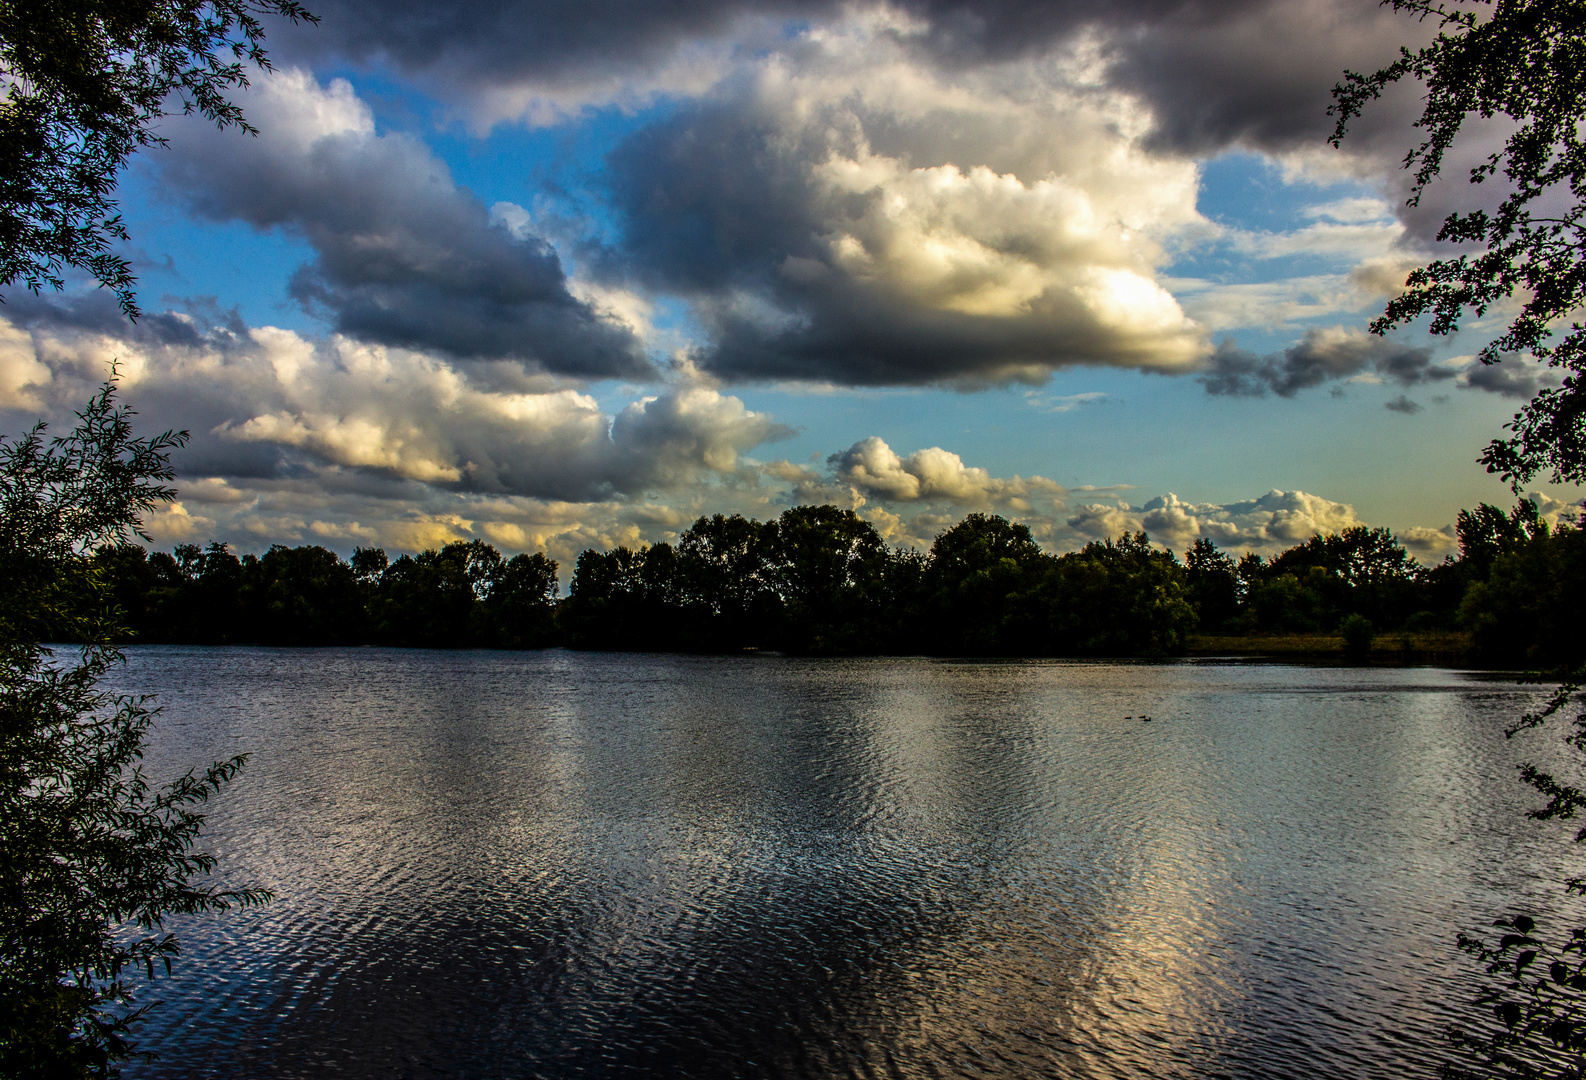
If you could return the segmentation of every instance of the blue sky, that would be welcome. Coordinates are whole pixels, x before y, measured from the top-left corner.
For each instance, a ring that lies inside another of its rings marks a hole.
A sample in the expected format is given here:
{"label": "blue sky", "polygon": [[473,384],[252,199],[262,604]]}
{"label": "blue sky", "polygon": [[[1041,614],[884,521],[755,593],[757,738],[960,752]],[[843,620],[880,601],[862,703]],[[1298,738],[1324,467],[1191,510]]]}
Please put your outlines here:
{"label": "blue sky", "polygon": [[[1434,256],[1437,218],[1470,200],[1465,184],[1443,181],[1413,216],[1401,206],[1414,95],[1389,96],[1338,152],[1326,146],[1328,90],[1344,68],[1369,68],[1421,30],[1371,3],[1065,4],[744,5],[706,0],[661,14],[611,3],[582,12],[493,3],[458,12],[332,3],[318,29],[271,32],[276,71],[239,96],[258,140],[175,116],[121,182],[145,320],[128,326],[83,284],[55,297],[9,297],[0,360],[0,407],[8,421],[67,416],[113,356],[123,361],[125,394],[151,425],[190,428],[179,504],[150,525],[161,543],[224,541],[249,551],[277,542],[412,549],[472,536],[569,560],[583,547],[669,540],[698,513],[769,515],[812,498],[855,507],[896,543],[921,544],[962,513],[985,509],[1025,520],[1053,551],[1137,527],[1178,551],[1204,535],[1232,550],[1273,551],[1320,529],[1389,524],[1426,560],[1445,554],[1458,509],[1514,497],[1474,459],[1545,375],[1516,360],[1504,379],[1471,379],[1468,360],[1499,323],[1436,339],[1413,326],[1376,340],[1362,331],[1411,267]],[[1538,484],[1534,497],[1556,514],[1581,493]]]}

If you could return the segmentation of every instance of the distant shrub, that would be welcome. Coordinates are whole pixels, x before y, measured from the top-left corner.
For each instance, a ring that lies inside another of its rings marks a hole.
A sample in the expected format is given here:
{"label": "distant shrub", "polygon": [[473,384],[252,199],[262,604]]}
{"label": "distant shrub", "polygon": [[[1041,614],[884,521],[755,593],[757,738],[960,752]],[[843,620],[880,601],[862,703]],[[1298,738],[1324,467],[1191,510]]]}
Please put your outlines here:
{"label": "distant shrub", "polygon": [[1369,652],[1375,637],[1375,629],[1369,619],[1359,614],[1352,614],[1343,619],[1339,627],[1340,634],[1344,640],[1346,654],[1353,659],[1358,660],[1363,659]]}

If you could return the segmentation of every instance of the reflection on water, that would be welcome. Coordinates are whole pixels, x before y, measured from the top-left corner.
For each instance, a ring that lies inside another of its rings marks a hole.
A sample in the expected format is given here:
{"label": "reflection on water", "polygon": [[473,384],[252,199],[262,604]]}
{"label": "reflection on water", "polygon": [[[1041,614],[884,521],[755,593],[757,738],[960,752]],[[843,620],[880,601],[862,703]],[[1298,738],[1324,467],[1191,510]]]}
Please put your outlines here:
{"label": "reflection on water", "polygon": [[1562,845],[1522,817],[1524,802],[1500,728],[1533,694],[1449,672],[1190,664],[995,663],[327,650],[216,650],[132,649],[124,681],[166,702],[148,762],[158,776],[245,749],[255,758],[212,813],[210,838],[234,881],[270,887],[279,899],[262,911],[180,923],[185,953],[143,1035],[162,1057],[134,1077],[260,1077],[949,1076],[1431,1077],[1452,1003],[1470,997],[1469,971],[1450,939],[1529,895],[1550,896]]}

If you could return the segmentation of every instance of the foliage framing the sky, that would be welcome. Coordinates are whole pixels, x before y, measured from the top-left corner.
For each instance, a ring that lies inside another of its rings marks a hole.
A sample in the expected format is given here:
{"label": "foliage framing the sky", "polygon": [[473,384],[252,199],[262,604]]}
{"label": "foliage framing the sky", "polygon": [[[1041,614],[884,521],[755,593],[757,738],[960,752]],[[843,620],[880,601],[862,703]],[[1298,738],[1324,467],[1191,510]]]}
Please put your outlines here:
{"label": "foliage framing the sky", "polygon": [[253,131],[227,91],[248,85],[244,62],[268,68],[259,14],[278,14],[294,21],[315,19],[294,0],[208,0],[129,4],[98,1],[9,2],[0,4],[0,74],[9,85],[0,112],[0,285],[21,282],[31,290],[63,287],[66,269],[83,268],[116,294],[125,313],[136,318],[133,275],[127,259],[112,249],[115,241],[128,239],[114,196],[119,173],[133,151],[162,142],[149,126],[166,112],[173,94],[187,113],[197,112],[221,126]]}
{"label": "foliage framing the sky", "polygon": [[1393,8],[1442,23],[1436,41],[1367,76],[1351,72],[1337,88],[1335,146],[1344,136],[1347,124],[1389,85],[1410,75],[1426,84],[1426,107],[1417,125],[1426,136],[1404,159],[1415,172],[1410,205],[1416,205],[1427,185],[1439,175],[1445,156],[1469,116],[1507,118],[1517,126],[1502,146],[1469,172],[1472,185],[1502,176],[1512,188],[1495,210],[1450,213],[1436,239],[1486,249],[1435,261],[1409,275],[1406,292],[1392,300],[1370,329],[1379,334],[1427,314],[1432,333],[1451,334],[1470,310],[1478,317],[1519,293],[1525,302],[1504,333],[1482,348],[1479,360],[1492,365],[1511,353],[1527,352],[1567,373],[1560,388],[1543,388],[1510,423],[1514,435],[1491,442],[1480,460],[1517,486],[1550,469],[1555,479],[1578,483],[1586,477],[1586,328],[1576,321],[1556,340],[1560,325],[1586,302],[1586,203],[1586,145],[1579,125],[1586,114],[1586,9],[1576,0],[1498,0],[1485,20],[1474,10],[1426,0],[1392,0]]}

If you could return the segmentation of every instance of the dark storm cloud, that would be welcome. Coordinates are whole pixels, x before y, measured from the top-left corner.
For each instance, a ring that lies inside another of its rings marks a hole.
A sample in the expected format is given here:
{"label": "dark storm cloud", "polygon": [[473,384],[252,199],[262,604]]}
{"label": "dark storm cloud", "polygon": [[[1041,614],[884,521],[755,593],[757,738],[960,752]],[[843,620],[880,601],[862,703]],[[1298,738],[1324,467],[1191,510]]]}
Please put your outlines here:
{"label": "dark storm cloud", "polygon": [[[590,67],[625,69],[667,53],[688,41],[723,35],[746,19],[800,22],[833,17],[851,6],[843,0],[702,0],[660,4],[643,0],[613,0],[584,4],[552,4],[497,0],[451,5],[395,0],[374,4],[350,0],[322,0],[313,7],[322,20],[317,26],[277,27],[271,38],[278,52],[288,57],[338,55],[353,59],[383,58],[410,72],[434,72],[466,85],[511,83]],[[1124,28],[1150,27],[1186,18],[1199,23],[1220,23],[1272,5],[1271,0],[1237,0],[1210,5],[1187,0],[905,0],[893,7],[924,22],[923,40],[941,57],[963,63],[1001,60],[1035,53],[1085,27]]]}
{"label": "dark storm cloud", "polygon": [[488,0],[465,4],[420,3],[415,0],[388,0],[378,4],[352,0],[322,0],[313,6],[321,21],[318,26],[280,27],[271,32],[275,49],[288,58],[317,58],[335,54],[355,60],[384,59],[408,72],[429,74],[464,88],[508,84],[578,72],[623,70],[664,56],[688,40],[721,34],[739,18],[750,14],[767,17],[822,16],[842,6],[833,0],[769,0],[751,5],[741,0],[700,0],[661,4],[648,0],[608,0],[602,3],[554,4]]}
{"label": "dark storm cloud", "polygon": [[701,367],[724,378],[826,380],[843,385],[911,385],[1021,381],[1039,384],[1052,369],[1072,364],[1105,362],[1115,347],[1100,328],[1058,339],[1035,320],[1012,320],[920,309],[909,305],[877,303],[838,280],[829,286],[807,286],[784,292],[780,299],[795,299],[798,305],[790,326],[775,325],[728,310],[714,313],[715,341],[697,357]]}
{"label": "dark storm cloud", "polygon": [[[1271,393],[1286,398],[1329,381],[1370,373],[1405,387],[1454,378],[1454,371],[1433,364],[1429,347],[1413,347],[1357,332],[1312,329],[1294,345],[1279,353],[1263,356],[1238,348],[1230,339],[1220,342],[1199,379],[1211,395],[1262,396]],[[1397,411],[1415,411],[1395,403]]]}
{"label": "dark storm cloud", "polygon": [[[1328,114],[1332,89],[1347,69],[1372,71],[1393,59],[1400,44],[1414,44],[1426,33],[1420,25],[1377,4],[1337,0],[1274,3],[1180,4],[1118,43],[1111,80],[1148,100],[1158,123],[1153,141],[1164,149],[1200,155],[1235,147],[1271,151],[1321,149],[1335,122]],[[1381,103],[1355,124],[1350,146],[1367,144],[1383,129],[1403,122],[1402,111]],[[1402,156],[1403,147],[1395,140],[1391,153]]]}
{"label": "dark storm cloud", "polygon": [[[1201,152],[1238,143],[1268,149],[1313,144],[1332,128],[1326,113],[1331,88],[1345,68],[1371,69],[1391,59],[1398,43],[1419,41],[1424,31],[1406,17],[1361,0],[906,0],[893,6],[916,22],[904,36],[937,65],[969,66],[1037,56],[1084,33],[1100,36],[1112,60],[1112,82],[1146,97],[1158,117],[1164,145]],[[853,9],[838,0],[699,0],[662,4],[628,0],[579,5],[487,2],[450,6],[399,0],[378,4],[329,0],[314,7],[323,19],[317,27],[279,28],[274,39],[283,57],[383,60],[432,82],[466,109],[468,96],[507,87],[591,84],[614,78],[643,78],[644,68],[664,64],[690,45],[713,40],[726,44],[737,34],[756,46],[784,28],[829,19]]]}
{"label": "dark storm cloud", "polygon": [[616,205],[625,217],[624,247],[640,275],[654,285],[689,292],[720,289],[746,279],[763,284],[772,280],[785,257],[816,254],[805,179],[790,163],[804,160],[821,149],[814,140],[777,152],[770,117],[761,122],[728,104],[687,110],[669,121],[642,129],[621,142],[608,157]]}
{"label": "dark storm cloud", "polygon": [[[1157,239],[1195,225],[1152,204],[1145,185],[1120,196],[1105,178],[1078,178],[1074,110],[1112,108],[1110,144],[1089,147],[1091,162],[1114,154],[1177,162],[1231,147],[1275,151],[1324,146],[1330,89],[1344,68],[1372,69],[1420,30],[1368,0],[906,0],[888,10],[825,0],[584,4],[369,5],[330,0],[319,27],[285,33],[277,59],[339,56],[392,64],[479,121],[536,114],[538,93],[557,110],[625,98],[617,84],[666,88],[668,64],[705,71],[674,109],[631,134],[609,157],[606,177],[622,237],[587,266],[602,266],[607,283],[686,299],[703,334],[695,362],[725,379],[794,378],[863,385],[1035,381],[1059,367],[1086,363],[1181,371],[1205,349],[1203,337],[1155,286]],[[331,129],[304,141],[275,138],[302,118],[264,115],[249,105],[272,150],[236,152],[236,140],[192,139],[198,150],[168,170],[204,214],[299,231],[319,256],[292,279],[292,295],[359,340],[442,350],[456,357],[516,357],[556,373],[595,377],[647,373],[633,334],[570,294],[557,253],[532,233],[505,228],[413,138]],[[836,192],[815,173],[836,152],[860,168],[881,157],[914,171],[949,168],[1022,183],[1017,205],[996,194],[930,206],[911,234],[865,235],[899,191],[881,184]],[[1102,239],[1037,235],[1052,211],[1029,194],[1052,177],[1083,192],[1069,219],[1126,223],[1135,247],[1122,255]],[[875,68],[875,80],[841,99],[810,89],[843,65]],[[910,245],[945,253],[939,282],[893,255]],[[1149,131],[1136,104],[1105,104],[1096,76],[1146,106]],[[858,270],[833,245],[854,240],[874,266]],[[1394,112],[1383,105],[1360,134],[1361,148]],[[1097,65],[1048,62],[1075,45]],[[1121,304],[1139,304],[1139,317],[1116,314]]]}
{"label": "dark storm cloud", "polygon": [[447,167],[418,142],[403,135],[376,135],[349,89],[322,90],[300,73],[288,72],[261,82],[248,99],[249,114],[264,133],[254,140],[188,123],[177,132],[170,149],[151,156],[166,183],[180,192],[199,213],[216,220],[241,220],[261,229],[281,227],[304,237],[318,255],[292,278],[291,293],[308,308],[326,314],[337,330],[360,340],[417,349],[433,349],[461,358],[524,360],[552,373],[583,377],[642,376],[651,370],[630,330],[571,295],[559,258],[544,240],[499,223],[472,193],[453,184]]}

